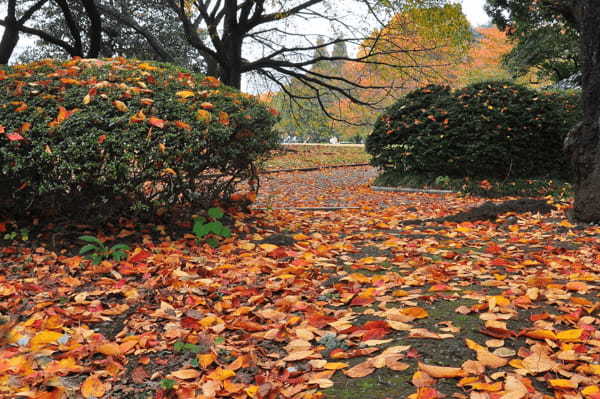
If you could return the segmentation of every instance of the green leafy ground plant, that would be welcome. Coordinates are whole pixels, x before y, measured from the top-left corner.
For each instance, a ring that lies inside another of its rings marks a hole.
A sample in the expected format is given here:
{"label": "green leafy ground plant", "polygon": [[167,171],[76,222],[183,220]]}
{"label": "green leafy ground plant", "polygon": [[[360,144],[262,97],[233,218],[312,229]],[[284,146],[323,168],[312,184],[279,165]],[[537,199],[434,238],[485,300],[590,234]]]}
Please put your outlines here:
{"label": "green leafy ground plant", "polygon": [[111,247],[106,246],[97,238],[89,235],[79,236],[79,239],[88,243],[81,248],[79,252],[80,255],[88,254],[86,256],[95,266],[104,260],[109,259],[116,261],[120,261],[128,256],[125,251],[130,250],[130,247],[124,244],[117,244]]}
{"label": "green leafy ground plant", "polygon": [[213,207],[208,210],[208,219],[203,217],[195,217],[192,231],[199,241],[204,239],[211,247],[215,248],[218,246],[218,242],[217,238],[227,238],[231,237],[231,232],[229,228],[223,225],[223,223],[219,220],[224,217],[225,213],[221,208]]}

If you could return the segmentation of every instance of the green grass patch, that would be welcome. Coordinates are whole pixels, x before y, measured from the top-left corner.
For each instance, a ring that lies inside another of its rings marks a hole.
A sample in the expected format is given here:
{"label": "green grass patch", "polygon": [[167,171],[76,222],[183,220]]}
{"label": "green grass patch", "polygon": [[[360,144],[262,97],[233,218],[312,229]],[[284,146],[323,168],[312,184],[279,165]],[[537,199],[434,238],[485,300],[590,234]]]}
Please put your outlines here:
{"label": "green grass patch", "polygon": [[370,159],[370,155],[366,153],[364,146],[330,145],[284,145],[281,149],[275,152],[273,157],[266,161],[263,165],[263,169],[269,170],[276,169],[285,169],[317,167],[349,164],[362,163],[368,163]]}
{"label": "green grass patch", "polygon": [[520,197],[541,197],[550,196],[562,200],[572,197],[573,193],[571,184],[565,180],[557,179],[507,179],[461,178],[453,178],[446,176],[434,176],[408,175],[395,171],[384,171],[375,181],[374,185],[379,186],[436,189],[450,190],[462,193],[488,198],[495,198],[511,196]]}

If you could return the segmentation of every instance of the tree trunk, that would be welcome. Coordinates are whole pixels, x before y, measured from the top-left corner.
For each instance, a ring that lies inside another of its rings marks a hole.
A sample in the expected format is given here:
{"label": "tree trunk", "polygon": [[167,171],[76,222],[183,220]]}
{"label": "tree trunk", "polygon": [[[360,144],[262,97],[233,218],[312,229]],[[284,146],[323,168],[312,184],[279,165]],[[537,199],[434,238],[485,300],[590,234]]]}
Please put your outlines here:
{"label": "tree trunk", "polygon": [[88,33],[88,38],[90,42],[88,51],[87,58],[96,58],[99,56],[102,45],[102,24],[101,17],[100,13],[93,0],[82,0],[82,3],[87,15],[90,20],[89,32]]}
{"label": "tree trunk", "polygon": [[231,35],[230,37],[225,39],[226,47],[226,53],[227,65],[221,65],[220,72],[221,81],[228,86],[234,87],[239,90],[242,86],[242,36]]}
{"label": "tree trunk", "polygon": [[599,145],[600,129],[600,0],[580,0],[578,12],[581,17],[579,24],[582,40],[582,53],[583,59],[582,80],[583,121],[570,132],[565,142],[565,147],[571,159],[575,180],[575,201],[572,215],[575,220],[586,222],[600,222],[600,149]]}
{"label": "tree trunk", "polygon": [[11,56],[18,42],[19,38],[19,32],[18,27],[16,21],[11,21],[7,16],[6,21],[6,26],[2,38],[0,42],[0,64],[8,64]]}
{"label": "tree trunk", "polygon": [[225,64],[221,63],[220,68],[220,78],[223,83],[234,88],[241,89],[242,61],[242,46],[244,35],[240,30],[237,18],[237,1],[233,0],[226,0],[224,7],[225,14],[223,36],[222,41]]}

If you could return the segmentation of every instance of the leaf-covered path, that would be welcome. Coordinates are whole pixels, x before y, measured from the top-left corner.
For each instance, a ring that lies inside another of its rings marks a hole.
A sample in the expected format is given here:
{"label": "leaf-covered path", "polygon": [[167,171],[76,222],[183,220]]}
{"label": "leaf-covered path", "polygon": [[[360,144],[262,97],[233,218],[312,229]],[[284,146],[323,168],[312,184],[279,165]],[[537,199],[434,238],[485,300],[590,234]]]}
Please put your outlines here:
{"label": "leaf-covered path", "polygon": [[[438,398],[600,398],[600,338],[598,314],[599,227],[571,225],[565,218],[563,206],[549,214],[504,214],[496,220],[464,223],[406,222],[443,217],[480,204],[483,200],[447,196],[374,192],[368,189],[369,168],[346,168],[263,177],[263,192],[252,215],[237,215],[234,236],[216,250],[196,243],[190,235],[178,240],[144,238],[123,262],[105,261],[96,267],[85,259],[40,248],[9,247],[2,250],[0,284],[0,310],[5,319],[0,357],[0,396],[8,398],[142,398],[146,397],[201,398],[225,397],[230,398]],[[351,206],[358,208],[324,211],[279,210],[275,207]]]}

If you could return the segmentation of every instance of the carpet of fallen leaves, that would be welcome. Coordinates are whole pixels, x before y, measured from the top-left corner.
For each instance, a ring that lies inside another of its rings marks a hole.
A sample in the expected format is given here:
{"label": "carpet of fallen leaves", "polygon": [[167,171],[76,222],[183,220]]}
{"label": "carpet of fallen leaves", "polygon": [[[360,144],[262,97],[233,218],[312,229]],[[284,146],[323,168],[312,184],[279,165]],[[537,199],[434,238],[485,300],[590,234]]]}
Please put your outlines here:
{"label": "carpet of fallen leaves", "polygon": [[[369,168],[349,168],[315,172],[272,175],[262,181],[262,192],[252,213],[235,215],[235,235],[214,250],[186,235],[179,239],[143,237],[122,262],[105,261],[95,266],[80,256],[40,248],[10,247],[1,248],[0,311],[4,318],[0,351],[0,395],[4,398],[323,398],[456,398],[485,399],[600,398],[600,345],[598,288],[600,227],[571,225],[564,216],[564,205],[549,215],[505,214],[494,222],[454,223],[405,223],[415,219],[437,218],[467,209],[483,201],[455,196],[373,192],[368,188]],[[306,211],[278,208],[332,206],[349,206],[335,211]],[[115,237],[102,237],[108,241],[128,236],[131,226],[124,226]]]}
{"label": "carpet of fallen leaves", "polygon": [[363,145],[319,145],[312,144],[308,145],[298,144],[291,144],[289,145],[283,145],[281,150],[279,150],[275,156],[267,160],[263,168],[268,170],[279,169],[309,168],[314,167],[363,163],[368,163],[370,159],[370,155],[366,153]]}

